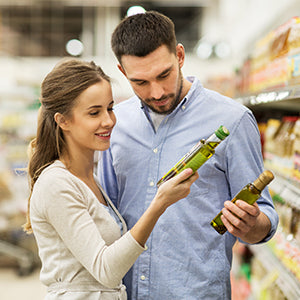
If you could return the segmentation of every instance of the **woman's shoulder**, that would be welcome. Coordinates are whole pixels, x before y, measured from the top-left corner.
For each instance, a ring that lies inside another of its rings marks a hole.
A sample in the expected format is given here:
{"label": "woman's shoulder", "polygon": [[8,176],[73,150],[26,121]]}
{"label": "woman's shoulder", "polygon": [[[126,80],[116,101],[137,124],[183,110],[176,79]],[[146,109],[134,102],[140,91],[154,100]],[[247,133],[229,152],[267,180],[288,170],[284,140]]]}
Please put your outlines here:
{"label": "woman's shoulder", "polygon": [[44,169],[41,173],[37,181],[39,184],[43,183],[47,184],[54,183],[60,184],[58,183],[62,180],[67,182],[71,174],[64,165],[61,161],[57,160],[51,164],[44,168]]}
{"label": "woman's shoulder", "polygon": [[67,202],[71,199],[78,201],[83,201],[83,195],[87,194],[85,193],[83,185],[80,180],[67,170],[61,161],[56,161],[45,168],[40,175],[34,186],[31,198],[32,203],[38,202],[40,206],[43,202],[46,208],[50,205],[54,205],[58,202],[64,201],[61,199],[66,199]]}
{"label": "woman's shoulder", "polygon": [[57,193],[65,192],[69,190],[76,190],[81,187],[80,180],[75,176],[65,167],[63,163],[57,160],[45,168],[41,173],[39,177],[34,186],[34,190],[38,191],[38,193],[54,195],[52,194]]}

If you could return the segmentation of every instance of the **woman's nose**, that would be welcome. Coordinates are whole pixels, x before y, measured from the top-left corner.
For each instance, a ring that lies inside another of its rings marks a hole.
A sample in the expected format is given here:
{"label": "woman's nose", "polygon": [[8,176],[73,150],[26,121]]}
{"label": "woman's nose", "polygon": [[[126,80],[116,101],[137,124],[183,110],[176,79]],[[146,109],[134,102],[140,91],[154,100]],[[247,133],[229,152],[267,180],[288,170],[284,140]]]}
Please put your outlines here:
{"label": "woman's nose", "polygon": [[101,121],[103,127],[105,127],[110,128],[114,126],[116,122],[116,120],[115,116],[113,112],[107,112]]}

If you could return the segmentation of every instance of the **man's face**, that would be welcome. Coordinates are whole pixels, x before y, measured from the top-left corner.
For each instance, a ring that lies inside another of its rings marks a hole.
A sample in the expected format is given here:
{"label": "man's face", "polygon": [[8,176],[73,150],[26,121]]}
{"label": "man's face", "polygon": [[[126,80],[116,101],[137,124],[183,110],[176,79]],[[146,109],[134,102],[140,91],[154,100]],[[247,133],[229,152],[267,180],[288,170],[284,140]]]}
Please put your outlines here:
{"label": "man's face", "polygon": [[[183,60],[181,62],[181,53],[176,55],[170,52],[167,47],[163,45],[145,57],[140,57],[128,55],[124,55],[121,61],[123,65],[118,67],[128,79],[135,93],[145,105],[149,107],[154,111],[161,114],[168,114],[174,110],[182,98],[181,91],[182,93],[183,77],[181,71]],[[180,47],[177,52],[182,50]]]}

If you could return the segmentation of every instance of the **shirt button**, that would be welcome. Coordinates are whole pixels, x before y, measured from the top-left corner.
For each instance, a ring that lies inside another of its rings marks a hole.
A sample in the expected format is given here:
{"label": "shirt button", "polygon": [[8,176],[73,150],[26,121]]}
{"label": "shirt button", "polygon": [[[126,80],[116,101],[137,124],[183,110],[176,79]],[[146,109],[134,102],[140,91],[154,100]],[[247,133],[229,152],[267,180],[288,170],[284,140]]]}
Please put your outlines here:
{"label": "shirt button", "polygon": [[182,107],[182,110],[185,110],[186,106],[184,104]]}
{"label": "shirt button", "polygon": [[141,275],[140,279],[141,277],[141,281],[142,279],[143,281],[147,278],[143,275]]}
{"label": "shirt button", "polygon": [[149,185],[152,186],[154,186],[154,182],[152,180]]}
{"label": "shirt button", "polygon": [[152,150],[154,151],[152,152],[157,153],[158,151],[158,149],[156,148]]}

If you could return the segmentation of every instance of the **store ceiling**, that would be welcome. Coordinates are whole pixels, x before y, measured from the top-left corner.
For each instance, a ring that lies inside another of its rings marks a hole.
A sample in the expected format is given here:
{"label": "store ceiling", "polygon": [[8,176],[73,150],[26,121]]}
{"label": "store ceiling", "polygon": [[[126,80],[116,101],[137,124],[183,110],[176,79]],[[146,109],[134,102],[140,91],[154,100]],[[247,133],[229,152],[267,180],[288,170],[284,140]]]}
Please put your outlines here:
{"label": "store ceiling", "polygon": [[[188,0],[184,1],[172,0],[149,1],[117,0],[62,0],[64,1],[48,0],[0,0],[0,14],[2,38],[0,38],[0,53],[21,56],[57,56],[66,55],[65,48],[66,43],[71,39],[81,39],[86,23],[92,24],[88,30],[94,31],[97,16],[94,8],[103,9],[110,7],[119,9],[119,19],[123,18],[126,14],[128,8],[134,5],[141,5],[147,10],[157,10],[168,16],[174,21],[176,33],[178,41],[184,44],[187,51],[189,52],[193,50],[201,35],[201,20],[203,13],[203,5],[206,5],[208,1],[204,0]],[[95,45],[91,45],[90,54],[95,55]],[[106,18],[111,18],[108,11]],[[219,0],[211,0],[211,3]]]}
{"label": "store ceiling", "polygon": [[53,4],[58,4],[68,6],[86,6],[119,7],[126,3],[130,3],[133,5],[141,5],[141,3],[151,3],[157,6],[188,7],[203,7],[210,6],[212,2],[214,2],[217,0],[158,0],[142,1],[134,0],[130,1],[120,0],[109,0],[111,1],[103,0],[60,0],[62,1],[56,0],[0,0],[0,5],[8,6],[18,6],[16,5],[28,6],[42,4],[46,3]]}

